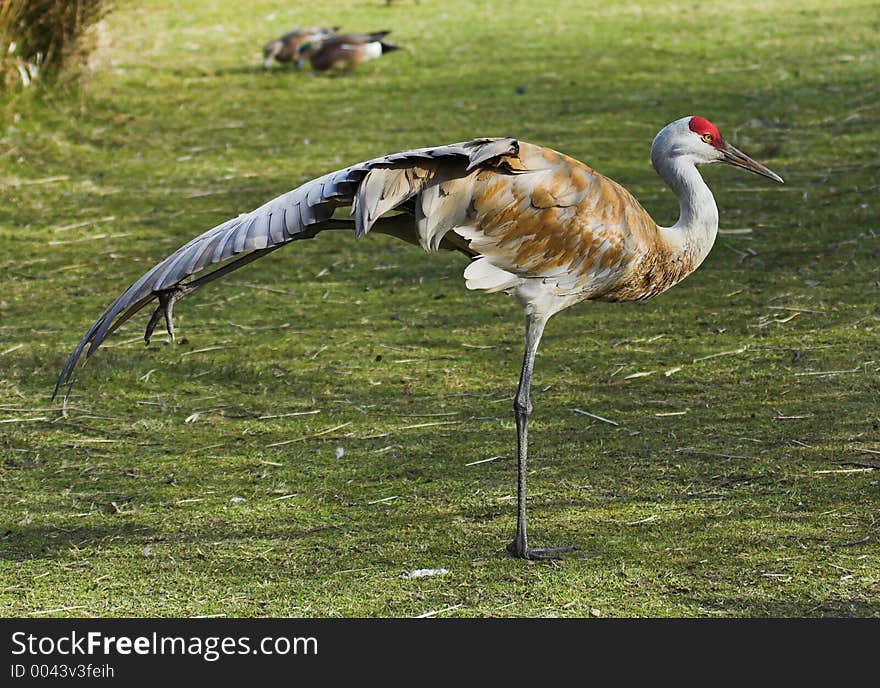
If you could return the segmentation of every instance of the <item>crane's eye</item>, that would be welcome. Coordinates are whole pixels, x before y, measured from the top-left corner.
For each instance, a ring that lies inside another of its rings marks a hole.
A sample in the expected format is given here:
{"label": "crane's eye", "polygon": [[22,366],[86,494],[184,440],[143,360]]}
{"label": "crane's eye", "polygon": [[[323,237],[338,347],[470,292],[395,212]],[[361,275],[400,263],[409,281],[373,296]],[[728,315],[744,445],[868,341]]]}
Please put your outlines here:
{"label": "crane's eye", "polygon": [[713,137],[711,133],[707,133],[702,136],[702,140],[706,142],[711,144],[713,140]]}

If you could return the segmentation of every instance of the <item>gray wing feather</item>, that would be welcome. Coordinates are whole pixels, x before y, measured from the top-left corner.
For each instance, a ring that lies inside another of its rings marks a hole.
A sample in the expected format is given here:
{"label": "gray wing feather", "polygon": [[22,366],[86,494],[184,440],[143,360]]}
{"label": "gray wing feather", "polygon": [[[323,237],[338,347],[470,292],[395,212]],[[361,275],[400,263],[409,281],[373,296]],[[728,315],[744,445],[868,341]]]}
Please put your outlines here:
{"label": "gray wing feather", "polygon": [[[468,161],[467,171],[502,156],[516,154],[518,147],[516,139],[482,139],[437,147],[409,150],[357,164],[315,179],[272,200],[252,212],[227,221],[194,238],[145,273],[108,307],[90,327],[69,356],[58,378],[53,395],[57,395],[61,386],[70,382],[78,361],[84,352],[88,359],[107,336],[137,312],[157,298],[171,296],[178,298],[194,289],[294,240],[313,237],[332,216],[337,207],[353,205],[357,237],[367,232],[378,217],[365,217],[361,210],[375,206],[376,197],[382,190],[378,187],[369,189],[372,203],[357,203],[356,197],[369,190],[359,188],[370,170],[417,167],[420,162],[451,158]],[[213,266],[213,271],[196,279],[188,279]]]}
{"label": "gray wing feather", "polygon": [[284,232],[286,225],[286,219],[285,221],[286,212],[286,208],[281,208],[280,211],[274,211],[269,222],[269,236],[266,245],[270,243],[274,244],[284,242]]}
{"label": "gray wing feather", "polygon": [[306,197],[308,205],[313,206],[323,202],[325,198],[324,193],[325,185],[321,183],[310,185]]}

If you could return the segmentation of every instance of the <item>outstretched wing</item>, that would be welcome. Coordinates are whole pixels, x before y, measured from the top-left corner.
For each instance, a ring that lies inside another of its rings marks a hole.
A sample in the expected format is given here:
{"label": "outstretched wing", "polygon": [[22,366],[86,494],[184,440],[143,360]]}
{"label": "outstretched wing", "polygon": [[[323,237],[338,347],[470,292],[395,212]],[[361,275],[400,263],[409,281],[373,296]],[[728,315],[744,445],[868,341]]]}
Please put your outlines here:
{"label": "outstretched wing", "polygon": [[[164,315],[168,329],[172,332],[171,315],[174,302],[187,293],[294,240],[308,238],[333,225],[332,215],[338,207],[352,206],[357,238],[368,232],[380,215],[407,202],[434,180],[466,175],[478,167],[517,153],[519,143],[512,138],[483,139],[437,147],[409,150],[354,165],[313,180],[270,201],[256,210],[228,221],[193,239],[145,273],[108,307],[89,328],[66,361],[55,386],[53,398],[62,386],[70,381],[77,364],[84,352],[88,359],[111,332],[148,304],[158,299],[159,304],[149,323],[145,337],[147,341],[158,321]],[[214,269],[195,279],[189,279],[209,268]]]}
{"label": "outstretched wing", "polygon": [[[173,336],[172,311],[175,301],[195,289],[297,239],[311,238],[324,229],[353,226],[357,239],[368,233],[386,212],[400,208],[413,216],[381,221],[376,230],[419,244],[429,251],[442,247],[457,248],[476,258],[464,272],[468,288],[491,291],[514,290],[527,283],[566,299],[628,300],[648,297],[681,279],[686,269],[663,276],[662,260],[646,261],[644,256],[661,256],[663,249],[655,222],[625,189],[576,160],[552,150],[507,138],[483,139],[437,147],[410,150],[354,165],[315,179],[193,239],[143,275],[99,316],[70,355],[56,383],[55,392],[69,381],[83,352],[89,357],[112,331],[153,300],[160,301],[147,326],[146,341],[162,317]],[[350,206],[353,222],[332,219],[336,208]]]}

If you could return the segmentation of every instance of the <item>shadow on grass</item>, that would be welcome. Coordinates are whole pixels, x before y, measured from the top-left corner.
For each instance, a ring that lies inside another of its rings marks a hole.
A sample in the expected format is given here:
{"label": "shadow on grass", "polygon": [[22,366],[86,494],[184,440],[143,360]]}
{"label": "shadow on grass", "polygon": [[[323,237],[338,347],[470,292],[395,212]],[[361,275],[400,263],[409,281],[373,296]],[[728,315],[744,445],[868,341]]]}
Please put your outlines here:
{"label": "shadow on grass", "polygon": [[880,617],[880,602],[871,602],[842,599],[828,599],[820,602],[794,597],[783,602],[743,596],[736,598],[719,598],[697,597],[689,599],[705,609],[714,610],[720,614],[742,618],[770,617],[775,618],[831,617]]}
{"label": "shadow on grass", "polygon": [[[82,526],[71,528],[62,528],[47,526],[17,526],[6,531],[0,538],[0,559],[11,561],[23,561],[37,558],[52,559],[68,559],[71,551],[112,544],[122,540],[129,546],[145,547],[161,543],[198,545],[209,539],[214,542],[251,540],[264,541],[280,539],[295,541],[315,534],[339,531],[339,527],[333,525],[301,528],[291,526],[290,530],[258,527],[242,528],[234,523],[213,524],[209,527],[189,528],[184,520],[170,524],[166,527],[153,527],[140,522],[122,522],[115,524]],[[179,524],[179,531],[173,528]]]}
{"label": "shadow on grass", "polygon": [[242,65],[226,67],[219,67],[209,71],[205,71],[206,75],[220,76],[233,75],[257,75],[264,74],[268,76],[283,75],[303,75],[304,72],[298,71],[291,65],[274,65],[269,69],[264,68],[261,64],[256,65]]}
{"label": "shadow on grass", "polygon": [[152,528],[139,523],[128,522],[98,526],[84,526],[69,528],[29,525],[12,527],[0,535],[0,559],[19,562],[39,558],[51,559],[56,558],[68,558],[69,551],[103,542],[110,542],[120,539],[142,541],[145,545],[157,532]]}

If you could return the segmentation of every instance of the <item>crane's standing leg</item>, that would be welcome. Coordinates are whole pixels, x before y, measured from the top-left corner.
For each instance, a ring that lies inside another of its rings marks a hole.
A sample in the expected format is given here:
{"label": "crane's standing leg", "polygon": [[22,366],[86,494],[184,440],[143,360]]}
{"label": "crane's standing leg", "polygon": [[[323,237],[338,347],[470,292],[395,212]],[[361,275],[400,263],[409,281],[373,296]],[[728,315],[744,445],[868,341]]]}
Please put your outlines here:
{"label": "crane's standing leg", "polygon": [[573,550],[573,546],[546,548],[529,548],[526,524],[526,484],[528,441],[528,419],[532,412],[532,405],[530,399],[530,388],[536,353],[548,318],[527,313],[525,328],[525,350],[520,379],[513,405],[517,431],[517,454],[518,466],[517,489],[517,525],[515,538],[507,547],[508,553],[517,557],[531,559],[555,559],[561,552]]}

